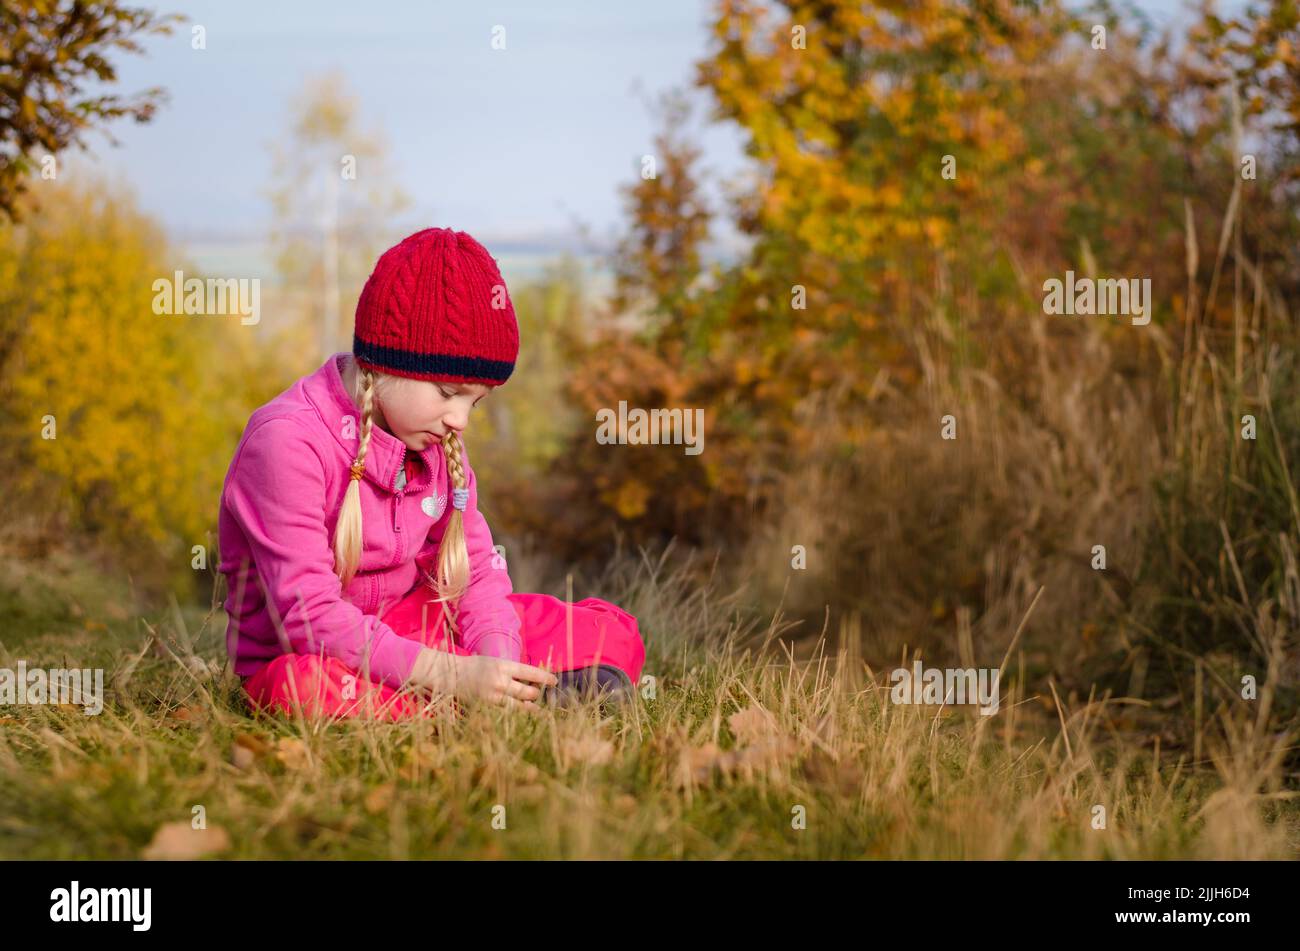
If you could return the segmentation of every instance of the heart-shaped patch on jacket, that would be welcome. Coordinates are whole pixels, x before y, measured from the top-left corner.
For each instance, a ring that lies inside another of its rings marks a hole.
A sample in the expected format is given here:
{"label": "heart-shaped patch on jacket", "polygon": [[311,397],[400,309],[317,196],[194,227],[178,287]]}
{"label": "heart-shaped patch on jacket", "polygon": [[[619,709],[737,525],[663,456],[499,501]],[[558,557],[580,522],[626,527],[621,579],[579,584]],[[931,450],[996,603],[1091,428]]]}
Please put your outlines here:
{"label": "heart-shaped patch on jacket", "polygon": [[435,494],[422,499],[421,503],[421,507],[424,513],[435,520],[444,512],[448,497],[444,494]]}

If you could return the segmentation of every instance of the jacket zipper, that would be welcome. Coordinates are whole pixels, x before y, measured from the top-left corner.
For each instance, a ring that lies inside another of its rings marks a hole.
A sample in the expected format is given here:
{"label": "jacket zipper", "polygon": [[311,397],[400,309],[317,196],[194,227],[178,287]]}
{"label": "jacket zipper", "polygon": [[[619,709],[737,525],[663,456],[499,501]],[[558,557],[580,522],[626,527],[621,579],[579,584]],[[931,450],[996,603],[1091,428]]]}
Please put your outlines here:
{"label": "jacket zipper", "polygon": [[404,472],[407,449],[404,445],[397,473],[394,479],[394,492],[392,513],[393,527],[396,537],[396,541],[394,557],[390,567],[393,567],[400,563],[403,552],[403,541],[399,517],[400,503],[405,494],[408,485],[404,484],[400,490],[396,487]]}

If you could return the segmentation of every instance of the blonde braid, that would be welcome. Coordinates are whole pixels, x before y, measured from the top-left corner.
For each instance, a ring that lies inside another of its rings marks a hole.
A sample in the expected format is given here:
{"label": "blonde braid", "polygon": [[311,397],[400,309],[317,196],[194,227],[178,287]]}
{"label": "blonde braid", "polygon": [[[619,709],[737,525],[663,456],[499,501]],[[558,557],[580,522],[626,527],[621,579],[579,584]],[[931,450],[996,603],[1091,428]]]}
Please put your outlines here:
{"label": "blonde braid", "polygon": [[[453,508],[448,525],[441,540],[438,561],[437,576],[431,580],[438,593],[438,601],[455,602],[463,596],[469,584],[470,567],[465,537],[464,514],[461,510]],[[452,488],[468,488],[461,457],[461,444],[456,432],[450,432],[441,440]]]}
{"label": "blonde braid", "polygon": [[358,568],[362,549],[363,531],[359,484],[373,430],[374,396],[377,385],[375,374],[368,368],[360,369],[361,395],[361,429],[358,452],[350,471],[350,478],[335,530],[334,547],[335,570],[344,588],[350,583]]}

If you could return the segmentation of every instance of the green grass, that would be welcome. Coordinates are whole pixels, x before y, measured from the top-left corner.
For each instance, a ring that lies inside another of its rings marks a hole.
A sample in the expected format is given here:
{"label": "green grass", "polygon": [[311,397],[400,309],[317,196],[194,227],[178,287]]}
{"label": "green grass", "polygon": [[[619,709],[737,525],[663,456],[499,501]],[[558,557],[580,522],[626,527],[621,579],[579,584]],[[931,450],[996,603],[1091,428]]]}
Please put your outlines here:
{"label": "green grass", "polygon": [[[656,677],[654,695],[611,713],[590,706],[535,715],[468,705],[464,716],[392,724],[250,717],[223,656],[224,615],[192,609],[113,619],[82,597],[79,616],[59,587],[126,601],[102,576],[96,583],[72,562],[42,567],[43,587],[11,574],[0,587],[0,613],[27,619],[26,630],[5,629],[0,666],[103,666],[108,697],[100,716],[51,705],[0,708],[0,858],[134,858],[145,856],[160,827],[179,822],[179,849],[199,840],[188,832],[195,807],[202,806],[216,856],[226,858],[1058,858],[1295,857],[1300,823],[1272,750],[1282,741],[1265,730],[1239,735],[1206,730],[1207,761],[1196,766],[1150,746],[1150,710],[1109,702],[1058,711],[1052,698],[1024,697],[1008,670],[1000,713],[992,717],[890,704],[884,676],[845,655],[800,657],[781,647],[778,628],[743,620],[728,599],[684,590],[661,564],[630,563],[617,589],[600,592],[638,615],[650,651],[645,672]],[[1106,807],[1106,829],[1090,827],[1096,805]]]}

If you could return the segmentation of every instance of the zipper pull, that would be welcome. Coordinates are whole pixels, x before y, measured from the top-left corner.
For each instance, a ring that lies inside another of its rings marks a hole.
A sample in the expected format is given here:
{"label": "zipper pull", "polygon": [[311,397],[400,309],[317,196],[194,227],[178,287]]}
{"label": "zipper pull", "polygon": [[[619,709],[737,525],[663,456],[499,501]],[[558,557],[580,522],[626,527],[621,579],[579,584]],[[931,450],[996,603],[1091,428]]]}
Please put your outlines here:
{"label": "zipper pull", "polygon": [[[404,446],[397,474],[394,481],[394,490],[395,494],[392,502],[393,530],[400,535],[401,529],[399,516],[400,500],[404,495],[406,486],[405,465],[406,449]],[[397,549],[400,553],[400,539]]]}

